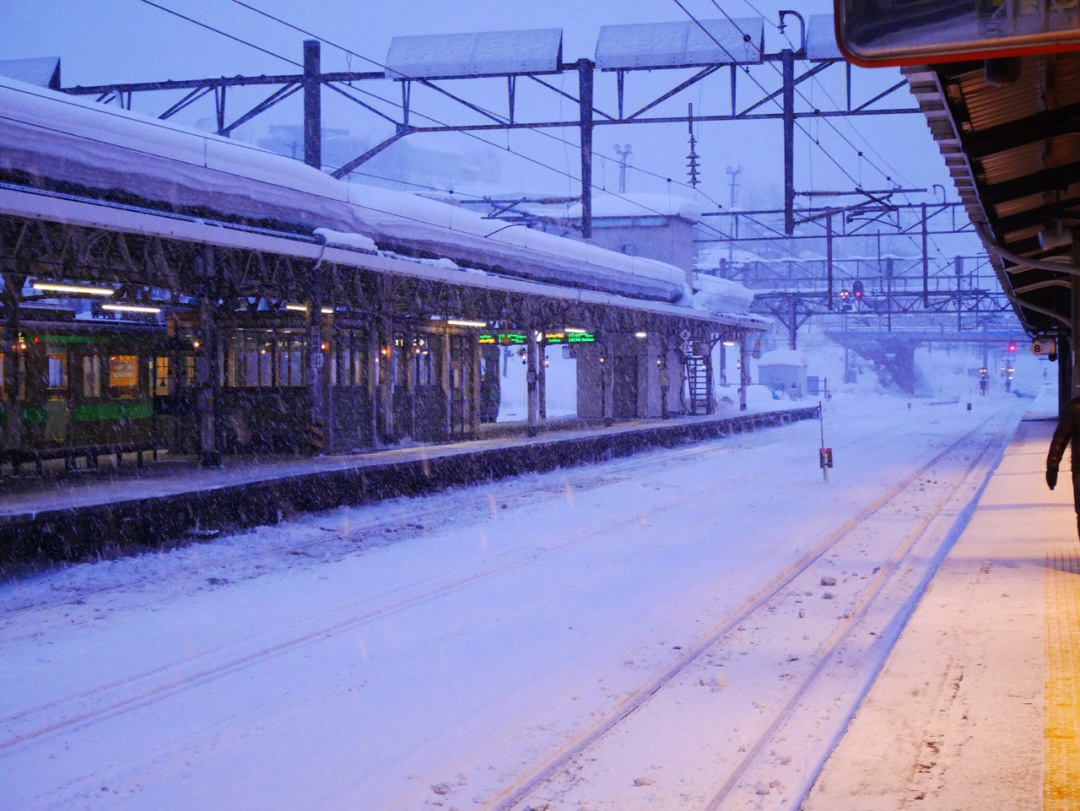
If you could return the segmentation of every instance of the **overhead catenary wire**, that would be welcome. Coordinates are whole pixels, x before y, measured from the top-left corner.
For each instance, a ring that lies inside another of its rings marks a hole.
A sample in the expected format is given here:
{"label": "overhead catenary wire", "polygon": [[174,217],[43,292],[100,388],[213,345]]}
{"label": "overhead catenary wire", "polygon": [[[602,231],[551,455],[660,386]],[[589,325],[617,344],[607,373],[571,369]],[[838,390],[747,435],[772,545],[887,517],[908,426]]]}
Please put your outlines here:
{"label": "overhead catenary wire", "polygon": [[[235,4],[300,33],[317,39],[349,55],[359,58],[384,71],[391,71],[389,67],[381,62],[279,17],[242,0],[230,0]],[[668,176],[632,164],[629,169],[651,177],[684,187],[704,198],[720,211],[725,207],[703,191]],[[543,128],[524,127],[529,131],[568,146],[579,146]],[[632,201],[592,182],[589,187],[640,206],[656,214],[661,214],[637,201]],[[498,145],[470,132],[462,133],[491,146],[521,157],[526,157],[507,146]],[[401,104],[351,85],[352,90],[364,93],[396,108],[403,109]],[[509,122],[506,117],[485,107],[471,103],[480,112],[504,123]],[[568,171],[564,171],[543,163],[538,164],[580,183],[581,179]],[[747,217],[750,221],[764,229],[779,235],[780,231],[754,217]],[[702,222],[702,226],[725,238],[731,238],[714,226]],[[617,161],[616,158],[594,149],[593,154],[605,160]],[[416,112],[418,116],[442,126],[446,124],[428,115]]]}
{"label": "overhead catenary wire", "polygon": [[[162,10],[205,29],[222,35],[232,40],[249,46],[292,65],[303,68],[301,64],[285,56],[261,47],[202,22],[174,11],[149,0],[139,0],[146,4]],[[581,178],[530,156],[501,146],[471,132],[463,132],[462,134],[502,151],[507,151],[519,158],[560,175],[564,175],[581,184]],[[398,108],[402,105],[370,91],[351,85],[351,90]],[[664,212],[659,211],[639,201],[633,200],[611,192],[604,192],[654,214],[665,216]],[[446,122],[414,110],[414,114],[440,126],[448,126]],[[702,222],[702,227],[707,228],[722,238],[731,238],[718,228]],[[327,40],[322,40],[333,46],[370,61],[370,59]],[[318,36],[283,21],[278,20],[289,27],[312,36]],[[589,184],[590,188],[602,191],[596,184]],[[347,96],[343,88],[334,88]],[[769,228],[766,224],[760,223],[762,227]],[[254,7],[242,4],[257,11]]]}
{"label": "overhead catenary wire", "polygon": [[[384,71],[392,70],[386,65],[379,61],[294,24],[242,0],[230,0],[235,4],[240,6],[302,34],[313,37],[351,56],[355,56]],[[695,191],[719,209],[723,208],[722,204],[703,192],[695,189],[688,184],[659,173],[634,165],[629,165],[628,169],[648,176],[684,187]],[[539,128],[525,127],[529,131],[568,145],[575,145],[555,134]],[[475,105],[476,109],[487,115],[507,123],[506,117],[481,105]],[[618,159],[594,149],[593,154],[605,160],[617,161]],[[401,108],[397,103],[384,99],[388,104]],[[507,146],[506,151],[511,151]]]}
{"label": "overhead catenary wire", "polygon": [[[868,164],[880,173],[887,181],[892,181],[893,176],[909,187],[916,185],[894,166],[885,157],[848,117],[843,117],[842,120],[873,154],[877,156],[892,175],[887,174],[872,161],[866,159]],[[782,31],[780,26],[768,19],[751,0],[742,0],[746,5],[770,25],[782,34],[792,48],[796,47],[786,32]],[[860,156],[860,160],[865,159],[863,152],[850,142],[829,118],[817,120],[822,121],[831,129]],[[839,108],[839,104],[820,80],[818,76],[811,76],[812,85],[817,86],[834,107]],[[948,262],[948,259],[935,238],[931,235],[928,240],[943,262]],[[797,86],[794,92],[810,105],[811,109],[816,109],[813,103]],[[713,0],[713,4],[738,28],[733,19]],[[807,134],[811,142],[821,148],[820,138],[812,138]],[[901,192],[903,199],[910,204],[912,199],[907,192]],[[914,237],[908,236],[909,241],[916,245]]]}
{"label": "overhead catenary wire", "polygon": [[[860,168],[863,160],[877,171],[887,182],[893,182],[892,177],[874,163],[865,157],[864,152],[851,142],[827,117],[824,122],[850,147],[856,152],[860,160]],[[821,144],[819,139],[815,139],[806,128],[796,121],[795,126],[806,135],[810,142],[817,146],[832,163],[858,187],[862,184],[854,178],[839,162],[833,154]],[[725,46],[678,0],[673,0],[679,7],[717,46],[733,59],[735,58]],[[714,0],[709,0],[713,4],[734,28],[746,38],[746,33],[730,15]],[[931,237],[929,241],[934,247],[943,261],[948,261],[937,242]],[[793,91],[814,109],[814,106],[797,86]],[[751,80],[764,92],[768,93],[767,89],[754,77],[746,71]],[[765,20],[764,15],[747,0],[743,1]],[[909,241],[918,247],[914,237],[909,234],[901,234]],[[866,140],[849,121],[848,124],[865,142]],[[823,91],[835,106],[835,101],[822,86]],[[910,203],[910,197],[904,192],[903,197]],[[773,69],[779,73],[779,68],[773,63]],[[773,97],[773,102],[781,106],[779,101]],[[779,27],[769,21],[778,31]],[[871,147],[874,152],[880,156],[875,149]],[[816,77],[812,77],[816,83]]]}
{"label": "overhead catenary wire", "polygon": [[[848,127],[866,146],[886,166],[893,176],[909,187],[916,185],[894,166],[888,160],[858,128],[848,117],[843,117],[842,120]],[[770,20],[749,0],[742,0],[746,5],[775,29],[781,32],[788,43],[792,48],[796,47],[786,32],[782,32],[779,26]],[[834,107],[839,108],[839,104],[821,81],[818,76],[812,76],[810,80],[813,86],[818,88]],[[943,261],[949,261],[935,238],[931,236],[928,240]],[[812,98],[808,99],[797,87],[795,92],[815,110]],[[843,136],[830,119],[824,119],[826,125],[832,129],[843,138]],[[911,204],[911,196],[906,192],[900,192],[907,203]],[[818,137],[810,139],[812,144],[820,145],[820,131]],[[877,169],[887,180],[892,177]],[[852,148],[857,148],[844,138]],[[872,165],[873,161],[867,161]]]}

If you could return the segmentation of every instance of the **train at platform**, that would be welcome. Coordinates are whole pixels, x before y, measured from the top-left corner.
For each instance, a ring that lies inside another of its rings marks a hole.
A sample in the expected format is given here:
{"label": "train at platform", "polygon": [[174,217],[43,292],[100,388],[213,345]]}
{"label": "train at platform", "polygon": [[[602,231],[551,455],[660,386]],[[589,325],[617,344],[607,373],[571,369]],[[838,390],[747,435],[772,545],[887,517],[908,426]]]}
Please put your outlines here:
{"label": "train at platform", "polygon": [[[94,460],[103,453],[197,451],[200,386],[212,385],[215,443],[222,452],[347,451],[402,440],[433,442],[476,437],[478,425],[495,420],[499,403],[499,340],[481,341],[483,331],[526,335],[521,323],[463,320],[452,310],[376,321],[375,308],[329,302],[315,338],[310,301],[283,293],[237,299],[215,294],[214,347],[200,347],[201,320],[197,291],[81,278],[78,256],[15,273],[15,254],[28,220],[5,220],[2,247],[13,246],[4,274],[3,410],[0,421],[18,410],[19,440],[5,444],[3,459],[13,466],[53,458]],[[117,212],[132,212],[318,247],[315,272],[331,247],[372,262],[379,259],[408,260],[438,272],[466,274],[493,290],[516,290],[524,283],[542,291],[591,291],[599,302],[682,312],[700,322],[725,313],[731,322],[758,326],[747,312],[753,294],[737,283],[523,227],[516,228],[448,203],[332,178],[316,169],[257,147],[0,77],[0,191],[32,192],[50,200],[89,201]],[[644,415],[645,374],[666,374],[666,354],[649,373],[639,346],[613,358],[629,389],[617,408],[622,416]],[[329,420],[311,420],[313,367],[325,371]],[[563,325],[539,331],[541,343],[566,342]],[[595,360],[602,389],[604,351],[597,344]],[[96,295],[114,296],[119,304],[108,312]],[[210,378],[199,379],[199,357],[207,358]]]}

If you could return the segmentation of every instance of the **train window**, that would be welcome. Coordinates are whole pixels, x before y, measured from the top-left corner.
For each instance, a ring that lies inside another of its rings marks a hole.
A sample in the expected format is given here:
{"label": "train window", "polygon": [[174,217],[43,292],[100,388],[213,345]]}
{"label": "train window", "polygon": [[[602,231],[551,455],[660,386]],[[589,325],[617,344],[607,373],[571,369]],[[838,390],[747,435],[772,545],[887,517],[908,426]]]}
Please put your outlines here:
{"label": "train window", "polygon": [[433,384],[434,380],[432,357],[425,339],[417,339],[417,345],[413,348],[415,367],[415,378],[417,386],[428,386]]}
{"label": "train window", "polygon": [[288,386],[303,386],[305,377],[304,370],[304,343],[302,339],[294,338],[290,342],[290,349],[289,370],[290,374]]}
{"label": "train window", "polygon": [[154,393],[155,396],[167,396],[172,394],[172,381],[170,375],[170,358],[166,356],[159,356],[155,358]]}
{"label": "train window", "polygon": [[119,390],[119,395],[130,397],[135,395],[138,385],[138,357],[134,355],[115,355],[109,357],[109,388]]}
{"label": "train window", "polygon": [[304,338],[287,335],[277,341],[277,385],[283,387],[304,385],[305,375],[304,369],[306,342]]}
{"label": "train window", "polygon": [[228,387],[238,387],[243,377],[242,366],[242,345],[240,337],[234,334],[228,339],[225,355],[225,385]]}
{"label": "train window", "polygon": [[273,384],[273,341],[261,340],[259,346],[259,376],[258,385],[262,387],[271,387]]}
{"label": "train window", "polygon": [[[350,372],[352,364],[352,350],[351,343],[353,339],[352,333],[346,332],[339,339],[338,364],[335,364],[340,368],[340,372],[337,377],[341,385],[348,386],[352,384]],[[337,381],[332,381],[332,383],[337,383]]]}
{"label": "train window", "polygon": [[82,367],[83,377],[83,396],[86,398],[100,398],[101,394],[101,358],[97,355],[88,355],[83,357]]}
{"label": "train window", "polygon": [[243,359],[244,367],[242,379],[244,387],[256,387],[259,383],[259,363],[260,359],[259,348],[259,343],[255,337],[248,335],[243,338]]}
{"label": "train window", "polygon": [[62,396],[68,385],[67,358],[67,353],[49,353],[47,357],[46,374],[47,385],[51,397]]}
{"label": "train window", "polygon": [[289,363],[288,342],[288,338],[282,338],[277,341],[277,371],[276,382],[277,386],[284,386],[288,385],[289,375]]}
{"label": "train window", "polygon": [[367,355],[367,348],[361,339],[356,339],[356,351],[352,353],[352,381],[355,386],[360,386],[364,381],[364,360]]}

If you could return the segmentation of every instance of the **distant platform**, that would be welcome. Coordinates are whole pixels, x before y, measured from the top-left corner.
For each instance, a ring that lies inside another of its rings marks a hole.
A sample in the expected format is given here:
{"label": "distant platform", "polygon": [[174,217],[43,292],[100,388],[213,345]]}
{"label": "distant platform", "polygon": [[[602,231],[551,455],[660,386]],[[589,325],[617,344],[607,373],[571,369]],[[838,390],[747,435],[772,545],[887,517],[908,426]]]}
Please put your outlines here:
{"label": "distant platform", "polygon": [[610,426],[574,427],[529,437],[509,425],[488,438],[449,444],[411,446],[370,452],[313,457],[227,457],[221,468],[201,468],[192,460],[170,458],[139,468],[85,476],[35,477],[5,483],[0,491],[0,561],[39,559],[72,559],[133,546],[153,547],[175,538],[212,536],[218,530],[277,522],[293,513],[361,503],[508,476],[603,460],[652,448],[712,438],[817,417],[815,406],[769,412],[631,421]]}

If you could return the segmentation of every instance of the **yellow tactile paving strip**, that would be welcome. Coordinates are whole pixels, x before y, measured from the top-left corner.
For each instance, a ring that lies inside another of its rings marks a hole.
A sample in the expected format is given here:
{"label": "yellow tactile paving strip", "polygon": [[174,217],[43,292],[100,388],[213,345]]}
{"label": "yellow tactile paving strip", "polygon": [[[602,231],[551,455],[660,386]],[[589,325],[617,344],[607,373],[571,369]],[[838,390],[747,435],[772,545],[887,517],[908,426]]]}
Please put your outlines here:
{"label": "yellow tactile paving strip", "polygon": [[1058,543],[1047,553],[1046,600],[1046,638],[1047,650],[1044,717],[1044,811],[1075,810],[1080,802],[1080,546],[1074,539],[1066,543]]}

